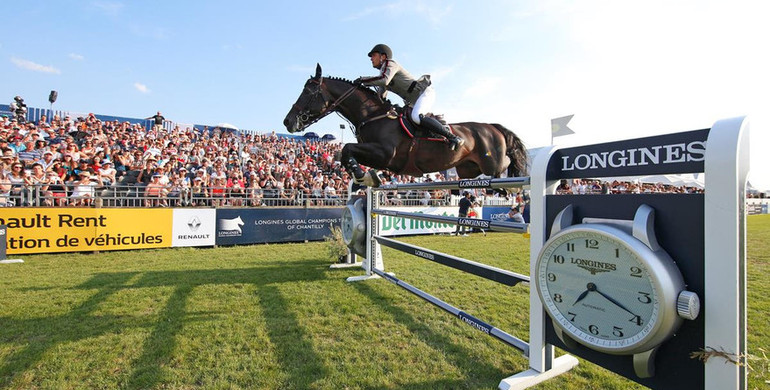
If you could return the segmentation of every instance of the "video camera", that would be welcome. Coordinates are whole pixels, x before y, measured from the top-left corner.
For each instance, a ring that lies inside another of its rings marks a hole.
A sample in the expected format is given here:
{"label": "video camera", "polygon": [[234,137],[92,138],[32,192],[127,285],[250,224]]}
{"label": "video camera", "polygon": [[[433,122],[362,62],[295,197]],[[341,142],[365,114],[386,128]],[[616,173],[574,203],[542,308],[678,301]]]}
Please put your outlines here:
{"label": "video camera", "polygon": [[13,119],[15,119],[19,123],[26,123],[27,106],[24,102],[23,98],[19,96],[15,96],[13,101],[10,105],[10,110],[13,115]]}

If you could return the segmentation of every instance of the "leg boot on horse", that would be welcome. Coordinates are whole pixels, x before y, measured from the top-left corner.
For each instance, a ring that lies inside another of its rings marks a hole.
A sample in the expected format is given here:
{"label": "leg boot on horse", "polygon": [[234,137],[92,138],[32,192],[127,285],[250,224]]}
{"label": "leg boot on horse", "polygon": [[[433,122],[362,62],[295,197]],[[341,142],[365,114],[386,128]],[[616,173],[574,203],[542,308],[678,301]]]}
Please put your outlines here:
{"label": "leg boot on horse", "polygon": [[373,187],[380,187],[381,182],[375,170],[371,169],[365,173],[353,156],[347,159],[347,164],[343,164],[348,170],[351,174],[356,184]]}
{"label": "leg boot on horse", "polygon": [[433,132],[438,134],[446,138],[450,144],[450,148],[453,150],[456,150],[462,146],[465,142],[465,140],[453,134],[449,131],[447,127],[443,126],[439,121],[434,118],[420,114],[420,125],[428,129]]}

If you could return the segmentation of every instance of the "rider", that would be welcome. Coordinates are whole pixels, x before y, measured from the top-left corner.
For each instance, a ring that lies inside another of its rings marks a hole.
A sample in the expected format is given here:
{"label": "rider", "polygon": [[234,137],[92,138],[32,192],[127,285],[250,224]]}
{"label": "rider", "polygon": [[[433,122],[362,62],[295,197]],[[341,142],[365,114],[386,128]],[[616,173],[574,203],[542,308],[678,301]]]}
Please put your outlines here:
{"label": "rider", "polygon": [[380,70],[380,74],[372,77],[360,77],[354,81],[367,86],[375,86],[383,97],[389,89],[401,97],[408,104],[414,106],[410,117],[414,122],[427,128],[431,131],[446,137],[450,144],[450,149],[455,150],[466,142],[461,138],[454,135],[437,120],[424,114],[429,112],[435,100],[435,92],[431,84],[430,75],[424,75],[416,79],[392,58],[392,51],[386,44],[376,44],[368,54],[373,67]]}

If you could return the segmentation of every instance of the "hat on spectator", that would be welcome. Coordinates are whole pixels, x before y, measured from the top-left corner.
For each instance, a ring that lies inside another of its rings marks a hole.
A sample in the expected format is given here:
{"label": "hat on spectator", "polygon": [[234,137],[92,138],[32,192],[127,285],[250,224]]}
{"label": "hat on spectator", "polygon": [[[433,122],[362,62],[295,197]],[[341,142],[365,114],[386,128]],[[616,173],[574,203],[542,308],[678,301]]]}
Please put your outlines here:
{"label": "hat on spectator", "polygon": [[46,151],[42,154],[44,155],[48,154],[53,155],[53,152],[51,151]]}
{"label": "hat on spectator", "polygon": [[102,161],[102,166],[111,165],[112,165],[112,162],[108,161],[104,161],[103,163]]}
{"label": "hat on spectator", "polygon": [[158,173],[154,174],[153,173],[152,178],[160,178],[162,175]]}
{"label": "hat on spectator", "polygon": [[202,181],[202,178],[200,177],[196,177],[195,176],[194,181]]}

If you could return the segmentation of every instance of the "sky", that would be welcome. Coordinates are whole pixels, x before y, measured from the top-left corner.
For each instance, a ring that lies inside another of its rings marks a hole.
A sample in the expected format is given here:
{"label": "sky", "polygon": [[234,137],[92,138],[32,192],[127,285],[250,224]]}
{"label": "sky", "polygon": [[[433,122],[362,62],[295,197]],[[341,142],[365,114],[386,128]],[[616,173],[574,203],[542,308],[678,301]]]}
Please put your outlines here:
{"label": "sky", "polygon": [[[244,129],[285,133],[282,121],[318,62],[325,76],[353,78],[376,73],[365,54],[378,42],[391,46],[395,59],[414,75],[430,74],[438,96],[433,112],[443,113],[449,122],[471,121],[500,123],[517,133],[531,149],[551,144],[550,119],[575,114],[569,126],[576,134],[555,138],[556,145],[572,146],[707,128],[720,119],[748,115],[751,123],[751,182],[754,187],[770,190],[770,57],[768,53],[770,2],[737,0],[713,1],[648,0],[643,2],[592,0],[457,1],[437,0],[270,2],[238,1],[13,1],[3,5],[3,22],[0,28],[0,89],[8,103],[18,94],[32,107],[49,107],[49,91],[59,91],[54,109],[131,117],[148,117],[160,110],[167,119],[182,123],[208,124],[229,123]],[[321,135],[330,133],[348,143],[354,139],[349,130],[339,130],[345,120],[333,114],[308,129]]]}

